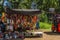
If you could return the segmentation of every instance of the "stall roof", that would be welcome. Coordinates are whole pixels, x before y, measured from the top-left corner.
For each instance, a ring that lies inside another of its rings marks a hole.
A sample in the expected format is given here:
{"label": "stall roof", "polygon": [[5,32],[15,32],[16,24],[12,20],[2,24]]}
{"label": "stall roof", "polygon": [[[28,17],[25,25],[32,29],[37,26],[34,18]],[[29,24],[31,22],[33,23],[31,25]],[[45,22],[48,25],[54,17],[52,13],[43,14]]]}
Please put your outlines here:
{"label": "stall roof", "polygon": [[38,9],[13,9],[11,10],[18,11],[41,11]]}
{"label": "stall roof", "polygon": [[9,8],[4,11],[7,13],[14,14],[15,13],[25,15],[29,15],[34,14],[32,15],[36,14],[40,14],[41,11],[38,9],[9,9]]}

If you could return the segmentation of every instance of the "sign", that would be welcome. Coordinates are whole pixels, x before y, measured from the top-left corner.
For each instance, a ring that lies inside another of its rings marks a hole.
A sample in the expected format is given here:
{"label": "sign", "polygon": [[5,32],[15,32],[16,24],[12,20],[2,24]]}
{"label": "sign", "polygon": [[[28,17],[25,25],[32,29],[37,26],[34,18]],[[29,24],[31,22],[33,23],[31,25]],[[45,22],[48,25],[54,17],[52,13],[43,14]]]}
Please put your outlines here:
{"label": "sign", "polygon": [[37,6],[35,2],[32,2],[31,7],[33,9],[37,9]]}
{"label": "sign", "polygon": [[49,12],[54,13],[55,12],[55,8],[49,8]]}
{"label": "sign", "polygon": [[11,8],[11,3],[6,0],[4,0],[3,6],[5,6]]}

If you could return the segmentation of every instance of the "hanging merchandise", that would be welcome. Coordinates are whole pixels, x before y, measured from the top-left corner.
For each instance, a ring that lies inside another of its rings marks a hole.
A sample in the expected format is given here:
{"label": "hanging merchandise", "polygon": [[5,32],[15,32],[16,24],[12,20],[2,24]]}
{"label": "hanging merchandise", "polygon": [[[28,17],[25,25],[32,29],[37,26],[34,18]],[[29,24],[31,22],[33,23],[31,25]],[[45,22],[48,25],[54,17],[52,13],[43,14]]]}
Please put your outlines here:
{"label": "hanging merchandise", "polygon": [[7,24],[6,29],[7,30],[11,29],[10,28],[9,24]]}
{"label": "hanging merchandise", "polygon": [[4,23],[5,17],[2,16],[1,18]]}
{"label": "hanging merchandise", "polygon": [[10,18],[10,25],[12,21]]}
{"label": "hanging merchandise", "polygon": [[18,19],[17,22],[18,25],[20,23],[20,19]]}
{"label": "hanging merchandise", "polygon": [[5,15],[5,18],[4,23],[7,23],[7,19]]}
{"label": "hanging merchandise", "polygon": [[10,24],[9,28],[12,32],[13,30],[13,26],[14,25]]}
{"label": "hanging merchandise", "polygon": [[18,26],[15,22],[14,24],[14,29],[17,30],[18,28]]}
{"label": "hanging merchandise", "polygon": [[2,18],[1,16],[3,23],[5,20],[5,13],[3,11],[2,16]]}
{"label": "hanging merchandise", "polygon": [[10,24],[14,24],[14,23],[13,19],[10,19]]}
{"label": "hanging merchandise", "polygon": [[37,20],[37,16],[34,16],[33,18],[36,23]]}
{"label": "hanging merchandise", "polygon": [[13,19],[11,23],[14,24],[14,23]]}
{"label": "hanging merchandise", "polygon": [[9,34],[9,38],[12,39],[12,32],[10,31],[7,33]]}
{"label": "hanging merchandise", "polygon": [[5,39],[9,40],[9,36],[6,32],[5,37]]}
{"label": "hanging merchandise", "polygon": [[37,16],[33,16],[32,18],[32,22],[34,25],[35,28],[36,26]]}
{"label": "hanging merchandise", "polygon": [[5,16],[5,13],[3,11],[2,16]]}
{"label": "hanging merchandise", "polygon": [[7,24],[10,24],[10,19],[7,18]]}

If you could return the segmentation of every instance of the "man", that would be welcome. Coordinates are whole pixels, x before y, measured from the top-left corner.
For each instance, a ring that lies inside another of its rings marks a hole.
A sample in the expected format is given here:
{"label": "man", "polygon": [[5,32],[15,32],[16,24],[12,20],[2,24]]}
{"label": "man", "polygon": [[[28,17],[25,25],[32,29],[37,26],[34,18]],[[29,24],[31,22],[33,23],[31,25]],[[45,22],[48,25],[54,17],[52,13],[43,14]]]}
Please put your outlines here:
{"label": "man", "polygon": [[37,21],[36,24],[36,29],[39,29],[39,21]]}
{"label": "man", "polygon": [[57,15],[55,14],[54,13],[53,22],[55,26],[56,28],[57,26]]}

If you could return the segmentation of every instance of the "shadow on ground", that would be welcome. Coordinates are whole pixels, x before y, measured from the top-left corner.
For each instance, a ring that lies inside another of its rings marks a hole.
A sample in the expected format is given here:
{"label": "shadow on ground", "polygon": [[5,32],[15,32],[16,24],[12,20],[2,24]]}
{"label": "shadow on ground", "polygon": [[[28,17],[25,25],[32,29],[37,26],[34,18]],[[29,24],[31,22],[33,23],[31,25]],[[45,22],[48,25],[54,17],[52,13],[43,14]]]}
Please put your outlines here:
{"label": "shadow on ground", "polygon": [[45,34],[50,35],[60,35],[60,33],[56,32],[44,32]]}
{"label": "shadow on ground", "polygon": [[35,35],[25,36],[25,38],[42,38],[43,36],[43,34],[38,34],[40,35]]}
{"label": "shadow on ground", "polygon": [[42,38],[44,36],[34,36],[36,37],[30,36],[32,37],[24,37],[27,38]]}

